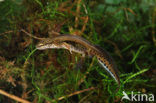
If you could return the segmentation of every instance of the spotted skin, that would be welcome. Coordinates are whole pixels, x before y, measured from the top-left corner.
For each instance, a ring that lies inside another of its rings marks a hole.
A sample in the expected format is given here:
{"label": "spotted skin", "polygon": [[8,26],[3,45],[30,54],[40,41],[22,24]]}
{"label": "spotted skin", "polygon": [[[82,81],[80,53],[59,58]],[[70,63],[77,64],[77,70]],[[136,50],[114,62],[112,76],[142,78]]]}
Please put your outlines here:
{"label": "spotted skin", "polygon": [[69,41],[77,43],[85,47],[86,49],[84,53],[85,53],[90,56],[96,56],[98,60],[98,61],[102,66],[105,70],[106,69],[115,80],[118,84],[119,86],[120,84],[120,79],[118,75],[117,68],[114,62],[114,61],[110,55],[103,49],[98,46],[91,44],[90,42],[79,36],[69,35],[62,35],[58,36],[54,38],[49,39],[49,37],[47,40],[41,41],[44,42],[43,45],[47,45],[52,44],[56,42],[64,42]]}
{"label": "spotted skin", "polygon": [[115,64],[113,59],[105,50],[100,48],[100,53],[94,50],[90,50],[89,52],[91,52],[88,54],[92,55],[96,55],[97,58],[99,63],[102,67],[106,69],[106,70],[115,80],[118,84],[119,86],[120,84],[120,79],[118,75],[116,64]]}

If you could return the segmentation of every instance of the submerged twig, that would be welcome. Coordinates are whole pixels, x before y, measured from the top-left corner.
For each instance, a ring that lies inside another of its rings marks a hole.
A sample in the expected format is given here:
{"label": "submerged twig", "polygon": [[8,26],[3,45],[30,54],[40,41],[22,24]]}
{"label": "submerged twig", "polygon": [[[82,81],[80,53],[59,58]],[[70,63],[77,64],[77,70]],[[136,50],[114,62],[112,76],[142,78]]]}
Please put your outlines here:
{"label": "submerged twig", "polygon": [[72,96],[82,93],[88,91],[96,89],[94,88],[96,87],[92,87],[90,88],[78,91],[75,92],[65,96],[59,97],[58,99],[54,99],[53,101],[57,101],[58,100],[59,101]]}
{"label": "submerged twig", "polygon": [[24,103],[32,103],[28,101],[18,97],[14,95],[8,93],[0,89],[0,94],[1,94],[10,98],[16,101]]}
{"label": "submerged twig", "polygon": [[29,36],[35,39],[39,40],[43,40],[44,38],[37,37],[27,32],[23,29],[20,30]]}
{"label": "submerged twig", "polygon": [[5,34],[12,33],[14,31],[12,30],[8,31],[7,31],[0,34],[0,36]]}

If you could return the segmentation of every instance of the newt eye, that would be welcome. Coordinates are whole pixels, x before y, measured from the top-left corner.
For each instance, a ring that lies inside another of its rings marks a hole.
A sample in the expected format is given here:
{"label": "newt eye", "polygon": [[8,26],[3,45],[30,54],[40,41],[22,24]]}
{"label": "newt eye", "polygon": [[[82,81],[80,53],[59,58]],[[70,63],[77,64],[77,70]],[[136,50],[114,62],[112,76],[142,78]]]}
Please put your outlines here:
{"label": "newt eye", "polygon": [[40,43],[36,46],[38,47],[43,46],[43,43]]}

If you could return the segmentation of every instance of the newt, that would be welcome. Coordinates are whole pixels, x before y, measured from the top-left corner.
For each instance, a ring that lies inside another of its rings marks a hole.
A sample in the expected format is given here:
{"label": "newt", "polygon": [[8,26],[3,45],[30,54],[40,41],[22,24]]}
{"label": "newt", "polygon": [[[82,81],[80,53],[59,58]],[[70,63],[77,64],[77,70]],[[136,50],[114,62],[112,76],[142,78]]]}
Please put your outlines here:
{"label": "newt", "polygon": [[[118,84],[119,86],[120,84],[120,79],[117,71],[117,67],[112,57],[109,55],[107,51],[102,48],[91,43],[85,39],[79,36],[73,35],[60,35],[58,36],[57,36],[53,38],[46,38],[45,40],[45,38],[39,42],[36,46],[37,49],[42,50],[50,48],[64,48],[69,50],[72,51],[83,54],[83,55],[96,56],[96,57],[98,61],[105,70],[106,68],[106,70],[115,80]],[[80,50],[69,44],[66,45],[62,44],[68,41],[73,42],[81,45],[85,47],[85,49],[84,50]]]}

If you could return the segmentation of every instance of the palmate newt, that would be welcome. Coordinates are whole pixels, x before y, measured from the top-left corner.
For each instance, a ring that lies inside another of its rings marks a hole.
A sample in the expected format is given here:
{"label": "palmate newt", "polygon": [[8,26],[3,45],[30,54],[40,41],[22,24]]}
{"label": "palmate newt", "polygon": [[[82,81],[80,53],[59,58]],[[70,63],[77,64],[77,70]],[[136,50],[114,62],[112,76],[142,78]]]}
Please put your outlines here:
{"label": "palmate newt", "polygon": [[[37,49],[42,50],[52,48],[62,48],[70,50],[68,51],[73,51],[84,55],[95,56],[96,56],[96,59],[97,57],[99,63],[101,64],[103,68],[107,70],[107,71],[115,80],[118,84],[119,86],[120,84],[120,79],[118,74],[116,65],[114,61],[111,56],[107,53],[108,52],[98,46],[94,45],[85,39],[79,36],[71,35],[60,35],[58,36],[57,36],[53,38],[45,38],[38,43],[36,47]],[[81,45],[85,47],[86,48],[82,50],[71,45],[65,42],[67,42],[68,41],[73,42]]]}

